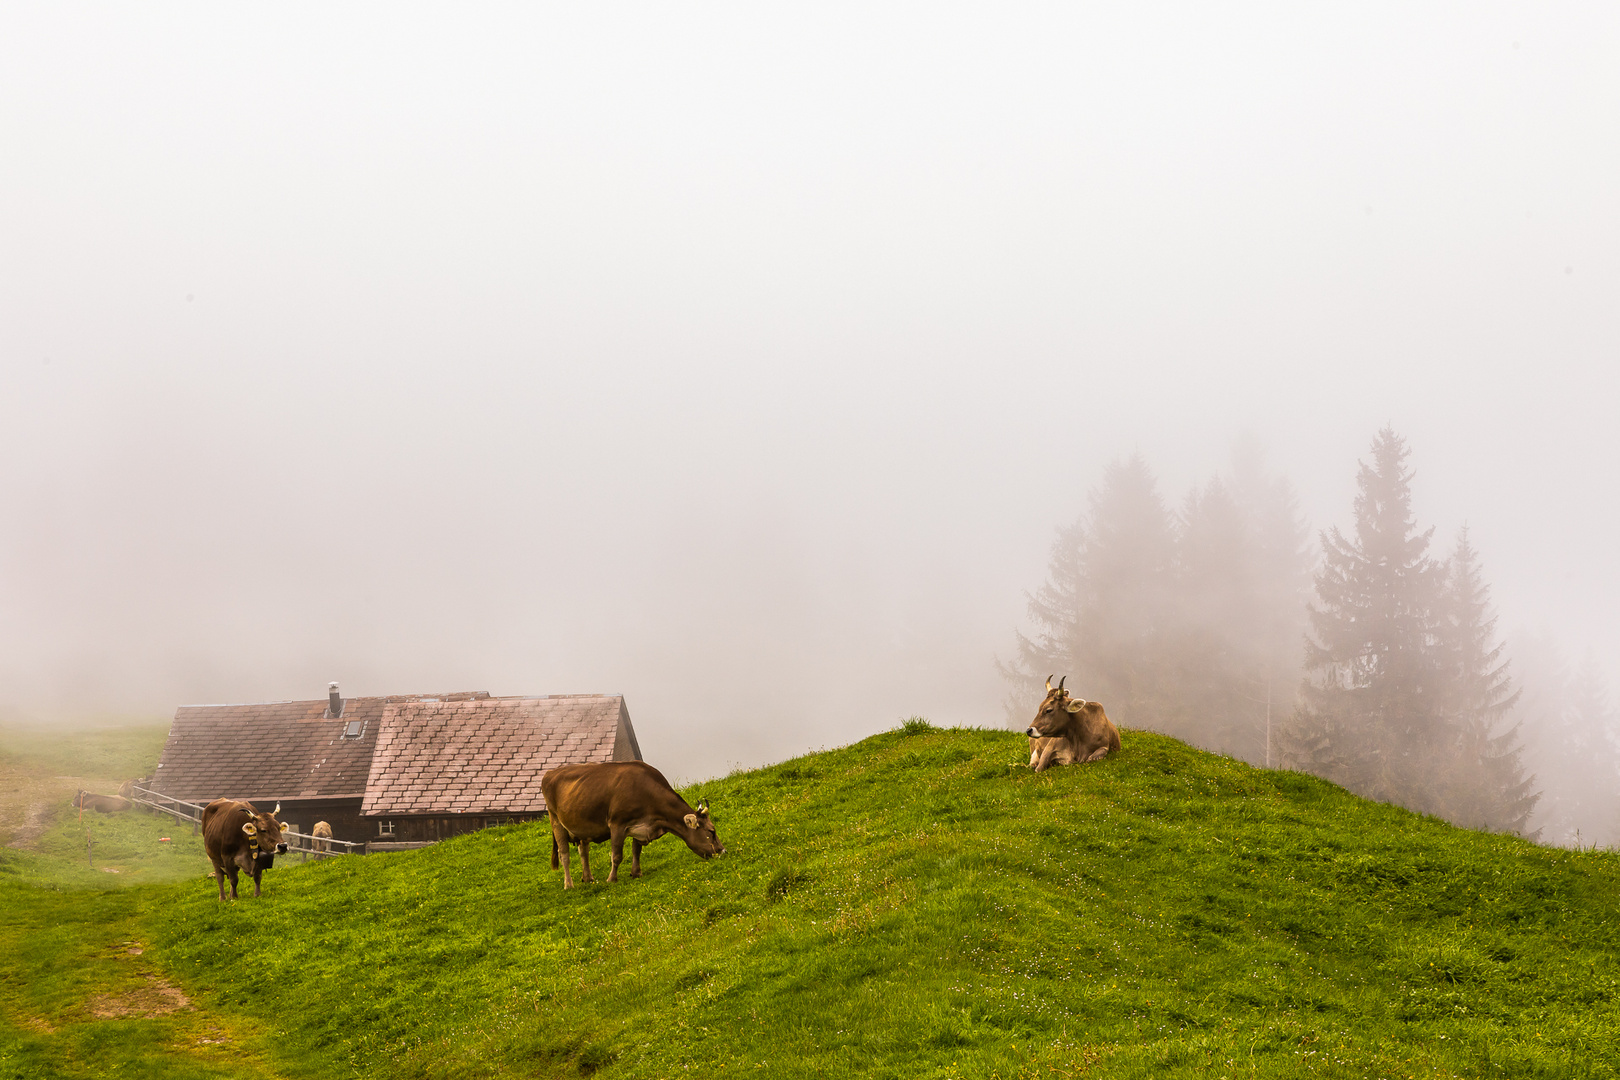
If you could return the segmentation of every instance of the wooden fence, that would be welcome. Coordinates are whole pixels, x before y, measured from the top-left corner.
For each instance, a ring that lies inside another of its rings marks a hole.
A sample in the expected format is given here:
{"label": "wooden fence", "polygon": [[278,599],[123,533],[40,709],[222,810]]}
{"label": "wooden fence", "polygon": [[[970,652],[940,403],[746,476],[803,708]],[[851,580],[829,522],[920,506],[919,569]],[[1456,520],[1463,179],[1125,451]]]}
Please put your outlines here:
{"label": "wooden fence", "polygon": [[[284,829],[282,836],[288,844],[290,854],[299,854],[305,862],[311,857],[319,859],[343,855],[366,853],[368,845],[329,838],[317,838],[304,833]],[[139,786],[134,786],[131,791],[130,801],[154,811],[170,815],[181,821],[192,824],[194,836],[199,829],[203,805],[182,800]]]}

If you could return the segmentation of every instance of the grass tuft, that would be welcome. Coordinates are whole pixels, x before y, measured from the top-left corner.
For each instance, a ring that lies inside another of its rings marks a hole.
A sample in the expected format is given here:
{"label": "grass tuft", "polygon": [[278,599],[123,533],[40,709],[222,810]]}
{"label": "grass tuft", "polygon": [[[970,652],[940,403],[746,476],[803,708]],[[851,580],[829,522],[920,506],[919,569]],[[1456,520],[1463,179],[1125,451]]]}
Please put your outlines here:
{"label": "grass tuft", "polygon": [[765,895],[768,900],[779,900],[812,880],[811,875],[795,867],[780,869],[772,875],[765,888]]}

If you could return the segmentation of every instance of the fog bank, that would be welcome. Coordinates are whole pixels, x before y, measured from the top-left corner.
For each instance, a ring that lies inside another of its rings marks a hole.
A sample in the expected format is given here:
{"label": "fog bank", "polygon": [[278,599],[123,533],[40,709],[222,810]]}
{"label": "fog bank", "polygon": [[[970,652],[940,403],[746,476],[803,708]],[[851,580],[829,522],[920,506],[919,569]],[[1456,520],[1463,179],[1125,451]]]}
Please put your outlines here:
{"label": "fog bank", "polygon": [[1110,458],[1141,451],[1173,499],[1225,466],[1237,438],[1254,438],[1295,486],[1313,529],[1347,518],[1357,459],[1386,422],[1413,446],[1415,505],[1443,538],[1468,522],[1505,626],[1536,625],[1615,672],[1620,571],[1614,558],[1620,275],[1620,14],[1588,7],[1388,5],[1346,11],[929,7],[573,11],[173,7],[158,12],[15,6],[0,14],[0,686],[0,710],[37,717],[171,711],[179,703],[318,697],[333,678],[351,695],[483,688],[495,693],[625,692],[648,758],[692,778],[849,740],[920,713],[939,723],[1002,723],[995,655],[1008,656],[1058,527],[1076,519]]}

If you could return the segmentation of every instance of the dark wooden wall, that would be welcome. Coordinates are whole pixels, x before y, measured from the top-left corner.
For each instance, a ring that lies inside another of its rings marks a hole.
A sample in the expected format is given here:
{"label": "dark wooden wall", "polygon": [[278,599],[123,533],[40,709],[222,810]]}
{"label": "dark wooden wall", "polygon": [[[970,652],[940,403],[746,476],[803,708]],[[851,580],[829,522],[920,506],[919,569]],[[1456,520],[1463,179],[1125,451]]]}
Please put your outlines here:
{"label": "dark wooden wall", "polygon": [[[361,799],[356,798],[344,800],[282,800],[278,819],[296,825],[299,831],[308,834],[316,823],[324,820],[331,826],[334,839],[360,843],[374,839],[375,824],[360,818]],[[256,807],[264,811],[270,808],[256,803]]]}
{"label": "dark wooden wall", "polygon": [[[366,838],[371,841],[397,842],[425,842],[441,840],[497,825],[546,819],[543,813],[522,814],[479,814],[400,816],[365,819],[368,830]],[[379,832],[379,821],[392,821],[394,832],[390,835]]]}

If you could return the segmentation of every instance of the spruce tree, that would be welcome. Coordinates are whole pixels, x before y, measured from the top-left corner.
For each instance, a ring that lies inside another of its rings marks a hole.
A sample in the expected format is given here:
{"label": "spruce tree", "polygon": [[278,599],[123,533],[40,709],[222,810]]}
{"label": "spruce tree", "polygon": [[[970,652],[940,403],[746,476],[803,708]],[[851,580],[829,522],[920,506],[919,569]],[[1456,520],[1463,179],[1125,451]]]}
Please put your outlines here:
{"label": "spruce tree", "polygon": [[1269,713],[1279,720],[1289,712],[1299,672],[1298,640],[1303,627],[1305,571],[1303,535],[1291,489],[1284,481],[1273,481],[1241,461],[1230,479],[1216,479],[1189,494],[1178,522],[1175,568],[1176,620],[1166,643],[1166,667],[1171,679],[1160,712],[1160,729],[1194,743],[1259,764],[1269,764]]}
{"label": "spruce tree", "polygon": [[1565,770],[1557,785],[1564,805],[1567,832],[1560,842],[1585,846],[1612,847],[1620,844],[1620,721],[1610,703],[1606,681],[1594,654],[1588,652],[1569,680],[1566,710],[1563,721],[1566,756]]}
{"label": "spruce tree", "polygon": [[1439,639],[1447,682],[1447,718],[1454,727],[1449,761],[1441,761],[1440,814],[1458,825],[1524,833],[1538,797],[1521,761],[1519,726],[1509,715],[1520,696],[1508,672],[1503,645],[1494,638],[1496,621],[1477,555],[1464,526],[1448,565],[1439,623]]}
{"label": "spruce tree", "polygon": [[1258,594],[1259,565],[1254,557],[1250,524],[1228,485],[1218,478],[1190,492],[1178,517],[1173,567],[1175,612],[1162,642],[1164,677],[1154,719],[1156,729],[1195,744],[1252,759],[1252,747],[1245,744],[1241,722],[1246,712],[1255,622],[1253,603]]}
{"label": "spruce tree", "polygon": [[1257,564],[1251,601],[1254,621],[1243,631],[1250,644],[1250,670],[1244,673],[1248,710],[1234,727],[1233,737],[1240,749],[1245,728],[1249,737],[1241,756],[1270,768],[1278,763],[1273,734],[1293,710],[1301,669],[1300,642],[1306,627],[1306,602],[1310,587],[1314,553],[1309,546],[1309,530],[1303,521],[1294,489],[1285,477],[1266,474],[1256,448],[1241,442],[1235,452],[1231,485],[1248,522],[1250,558]]}
{"label": "spruce tree", "polygon": [[1068,674],[1076,694],[1102,701],[1117,722],[1163,731],[1199,745],[1265,763],[1269,690],[1279,718],[1286,714],[1298,673],[1298,637],[1303,619],[1304,537],[1292,491],[1285,481],[1265,476],[1255,455],[1239,455],[1230,479],[1218,478],[1190,492],[1180,513],[1172,518],[1159,498],[1154,478],[1140,456],[1110,464],[1082,519],[1058,531],[1045,585],[1028,599],[1035,635],[1018,635],[1015,662],[999,667],[1014,689],[1006,707],[1013,726],[1025,725],[1049,674]]}
{"label": "spruce tree", "polygon": [[1156,481],[1140,455],[1109,463],[1082,519],[1060,530],[1052,551],[1047,582],[1029,598],[1028,613],[1037,630],[1033,637],[1017,634],[1015,661],[999,667],[1015,691],[1007,703],[1008,720],[1017,727],[1028,722],[1048,674],[1068,674],[1068,685],[1078,696],[1102,701],[1116,722],[1141,724],[1148,715],[1164,681],[1161,646],[1169,616],[1169,568],[1173,543],[1170,517],[1157,491]]}
{"label": "spruce tree", "polygon": [[1300,689],[1300,704],[1283,733],[1284,751],[1290,764],[1334,781],[1360,794],[1431,813],[1439,808],[1427,771],[1448,743],[1449,727],[1444,709],[1444,666],[1437,641],[1436,608],[1443,572],[1427,555],[1432,529],[1419,533],[1412,516],[1408,450],[1403,439],[1386,425],[1372,443],[1371,463],[1359,463],[1352,537],[1335,527],[1322,534],[1322,563],[1313,581],[1317,600],[1308,607],[1307,676]]}

